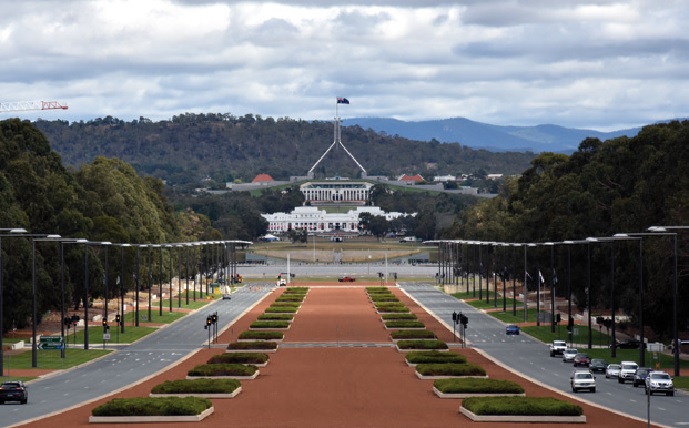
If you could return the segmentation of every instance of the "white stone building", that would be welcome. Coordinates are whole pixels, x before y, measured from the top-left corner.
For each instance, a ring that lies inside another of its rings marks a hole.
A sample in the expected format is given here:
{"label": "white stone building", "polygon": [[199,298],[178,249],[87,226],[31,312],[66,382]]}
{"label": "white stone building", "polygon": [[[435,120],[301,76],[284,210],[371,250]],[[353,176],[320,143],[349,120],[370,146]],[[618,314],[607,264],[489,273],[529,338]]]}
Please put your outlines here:
{"label": "white stone building", "polygon": [[345,213],[328,213],[316,206],[303,206],[295,208],[291,213],[286,213],[260,214],[265,218],[268,223],[268,233],[284,233],[290,230],[301,230],[305,229],[311,232],[345,232],[354,233],[358,231],[359,217],[360,213],[369,213],[375,216],[383,216],[389,221],[407,214],[396,212],[385,213],[380,207],[372,206],[359,206]]}

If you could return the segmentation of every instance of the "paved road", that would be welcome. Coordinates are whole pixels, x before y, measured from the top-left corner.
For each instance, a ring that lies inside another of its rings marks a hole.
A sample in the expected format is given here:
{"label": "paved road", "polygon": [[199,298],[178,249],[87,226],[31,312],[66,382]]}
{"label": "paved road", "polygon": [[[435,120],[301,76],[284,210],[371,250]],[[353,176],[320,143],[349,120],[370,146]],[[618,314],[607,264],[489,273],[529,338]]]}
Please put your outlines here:
{"label": "paved road", "polygon": [[[572,369],[571,364],[563,364],[561,358],[550,358],[547,345],[525,335],[515,336],[505,336],[505,324],[486,314],[444,293],[429,285],[402,283],[401,288],[418,303],[432,313],[452,330],[452,312],[461,312],[468,316],[467,340],[470,345],[510,368],[544,385],[587,401],[643,420],[647,420],[647,398],[643,388],[634,388],[630,383],[620,384],[614,379],[607,379],[602,375],[597,375],[597,392],[572,394],[569,385],[569,375]],[[685,408],[689,403],[689,394],[681,391],[673,397],[655,395],[650,398],[650,415],[653,423],[670,427],[689,426],[689,414]]]}
{"label": "paved road", "polygon": [[219,332],[243,315],[246,311],[260,302],[274,288],[270,285],[263,287],[242,288],[233,294],[231,300],[218,300],[131,345],[120,347],[119,351],[86,365],[49,377],[31,382],[29,388],[29,404],[21,406],[12,404],[0,406],[0,426],[11,426],[94,400],[102,396],[130,386],[180,361],[208,343],[208,331],[203,328],[207,316],[217,311]]}

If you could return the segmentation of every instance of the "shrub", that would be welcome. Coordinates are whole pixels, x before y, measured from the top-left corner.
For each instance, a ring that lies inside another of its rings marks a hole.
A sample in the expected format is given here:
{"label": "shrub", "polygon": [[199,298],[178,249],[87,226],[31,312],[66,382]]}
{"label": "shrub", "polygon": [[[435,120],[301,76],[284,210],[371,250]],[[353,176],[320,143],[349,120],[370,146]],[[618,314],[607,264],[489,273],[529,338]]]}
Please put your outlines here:
{"label": "shrub", "polygon": [[272,320],[274,321],[257,321],[250,324],[250,328],[256,329],[260,328],[269,329],[288,328],[290,324],[286,321],[278,321]]}
{"label": "shrub", "polygon": [[418,364],[416,367],[416,371],[423,376],[486,376],[485,368],[471,364],[463,363],[459,364],[451,363],[446,363],[436,364],[432,363],[430,364]]}
{"label": "shrub", "polygon": [[285,313],[294,314],[298,311],[296,307],[287,307],[271,306],[267,308],[266,308],[264,312],[267,313]]}
{"label": "shrub", "polygon": [[390,293],[390,291],[387,287],[379,286],[374,286],[370,287],[366,287],[366,292],[370,294],[370,293],[374,293],[379,292],[377,293],[384,292]]}
{"label": "shrub", "polygon": [[236,379],[207,379],[189,379],[167,380],[164,383],[154,386],[151,391],[152,394],[229,394],[233,392],[241,386],[240,381]]}
{"label": "shrub", "polygon": [[282,295],[287,294],[305,294],[309,291],[309,287],[287,287]]}
{"label": "shrub", "polygon": [[384,321],[389,320],[416,320],[417,316],[411,313],[390,313],[386,314],[382,314],[381,317]]}
{"label": "shrub", "polygon": [[265,313],[258,316],[257,319],[260,320],[266,321],[267,320],[283,320],[288,321],[293,320],[294,316],[293,314],[287,314],[273,313],[265,314]]}
{"label": "shrub", "polygon": [[276,302],[295,302],[302,303],[304,299],[304,295],[287,295],[289,296],[285,296],[277,297],[275,301]]}
{"label": "shrub", "polygon": [[193,368],[188,371],[188,376],[253,376],[257,369],[254,365],[231,364],[203,364],[205,365],[200,365]]}
{"label": "shrub", "polygon": [[439,340],[401,340],[397,342],[397,347],[401,349],[449,349],[446,343]]}
{"label": "shrub", "polygon": [[451,378],[447,379],[438,379],[434,381],[434,387],[442,393],[451,394],[475,393],[488,394],[523,394],[524,390],[521,386],[509,380],[497,379],[460,378],[459,378]]}
{"label": "shrub", "polygon": [[269,360],[268,355],[261,353],[224,353],[226,354],[213,355],[207,362],[207,364],[265,364]]}
{"label": "shrub", "polygon": [[477,415],[508,415],[531,416],[582,416],[582,409],[578,406],[565,401],[550,397],[470,397],[463,400],[462,406]]}
{"label": "shrub", "polygon": [[381,313],[409,313],[410,311],[409,309],[403,306],[401,307],[379,307],[378,306],[377,311]]}
{"label": "shrub", "polygon": [[277,344],[273,342],[267,342],[257,341],[255,342],[235,342],[228,345],[227,349],[234,350],[252,349],[256,349],[261,350],[261,349],[268,350],[273,350],[277,348]]}
{"label": "shrub", "polygon": [[371,295],[370,297],[371,301],[375,303],[382,302],[392,302],[396,303],[401,301],[395,296],[393,295]]}
{"label": "shrub", "polygon": [[299,302],[282,302],[276,301],[270,306],[275,307],[292,307],[297,308],[302,304]]}
{"label": "shrub", "polygon": [[268,331],[246,331],[239,334],[239,339],[248,339],[269,340],[282,339],[284,336],[284,334],[280,332]]}
{"label": "shrub", "polygon": [[394,339],[434,339],[436,338],[435,334],[431,331],[427,330],[398,330],[391,333],[391,337]]}
{"label": "shrub", "polygon": [[400,307],[402,308],[406,308],[406,307],[403,303],[399,302],[377,302],[379,303],[374,303],[375,307],[378,308],[396,308]]}
{"label": "shrub", "polygon": [[450,352],[428,351],[413,351],[406,354],[406,361],[410,364],[445,364],[449,363],[462,364],[466,363],[466,358],[462,355]]}
{"label": "shrub", "polygon": [[411,320],[390,320],[385,322],[385,326],[388,328],[423,328],[426,326],[422,322]]}
{"label": "shrub", "polygon": [[140,398],[115,398],[97,407],[92,410],[92,416],[192,416],[199,415],[205,410],[212,407],[212,403],[209,399],[196,397],[160,397],[156,398],[148,397]]}

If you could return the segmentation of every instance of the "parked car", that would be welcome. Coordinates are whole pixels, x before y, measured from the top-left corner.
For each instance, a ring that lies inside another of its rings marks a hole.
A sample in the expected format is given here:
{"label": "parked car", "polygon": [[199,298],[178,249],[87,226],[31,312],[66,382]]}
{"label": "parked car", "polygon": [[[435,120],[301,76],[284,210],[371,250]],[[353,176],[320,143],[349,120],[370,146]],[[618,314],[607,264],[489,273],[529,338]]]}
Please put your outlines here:
{"label": "parked car", "polygon": [[570,384],[573,392],[576,393],[583,389],[587,389],[595,394],[596,391],[596,383],[595,378],[592,373],[588,370],[577,370],[575,369],[570,376]]}
{"label": "parked car", "polygon": [[356,279],[353,277],[349,276],[346,276],[338,278],[338,282],[355,282]]}
{"label": "parked car", "polygon": [[638,364],[633,361],[621,361],[620,366],[620,371],[618,377],[618,383],[624,383],[628,380],[633,381],[636,370],[638,368]]}
{"label": "parked car", "polygon": [[[617,348],[622,349],[639,349],[641,343],[639,340],[635,339],[625,339],[627,340],[617,341],[616,340],[616,344]],[[644,349],[646,348],[646,344],[644,342]]]}
{"label": "parked car", "polygon": [[592,373],[605,374],[607,369],[608,364],[606,360],[598,358],[594,358],[590,360],[589,368]]}
{"label": "parked car", "polygon": [[658,392],[662,392],[669,396],[674,396],[674,388],[672,380],[670,376],[666,372],[662,371],[654,371],[649,372],[645,380],[645,384],[646,394],[651,394]]}
{"label": "parked car", "polygon": [[512,324],[506,326],[506,335],[520,335],[520,330],[519,326]]}
{"label": "parked car", "polygon": [[606,369],[605,373],[605,377],[609,379],[610,378],[618,378],[621,366],[618,364],[609,364]]}
{"label": "parked car", "polygon": [[571,363],[573,362],[575,357],[578,353],[578,350],[574,348],[568,348],[564,351],[563,356],[563,362],[567,363],[567,362]]}
{"label": "parked car", "polygon": [[18,402],[21,404],[27,404],[28,400],[28,387],[20,380],[12,380],[10,381],[6,381],[0,384],[0,404],[4,404],[5,402],[12,401]]}
{"label": "parked car", "polygon": [[588,367],[590,364],[590,359],[588,355],[583,353],[579,353],[575,355],[573,362],[574,366],[577,367],[581,366]]}
{"label": "parked car", "polygon": [[636,370],[633,380],[633,385],[634,387],[643,386],[645,385],[645,380],[651,370],[650,368],[646,367],[638,367]]}

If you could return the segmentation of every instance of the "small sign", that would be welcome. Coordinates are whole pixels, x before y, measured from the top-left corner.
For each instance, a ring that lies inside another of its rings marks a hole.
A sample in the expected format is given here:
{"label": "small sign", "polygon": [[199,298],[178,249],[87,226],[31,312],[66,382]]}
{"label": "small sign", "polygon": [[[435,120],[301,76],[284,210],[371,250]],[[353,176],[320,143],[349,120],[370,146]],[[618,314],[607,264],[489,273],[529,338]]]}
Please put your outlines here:
{"label": "small sign", "polygon": [[575,327],[574,329],[573,327],[573,334],[576,336],[580,335],[579,334],[579,329]]}
{"label": "small sign", "polygon": [[110,340],[111,336],[110,333],[104,333],[103,336],[103,340]]}
{"label": "small sign", "polygon": [[41,336],[39,340],[38,349],[62,349],[62,336]]}

